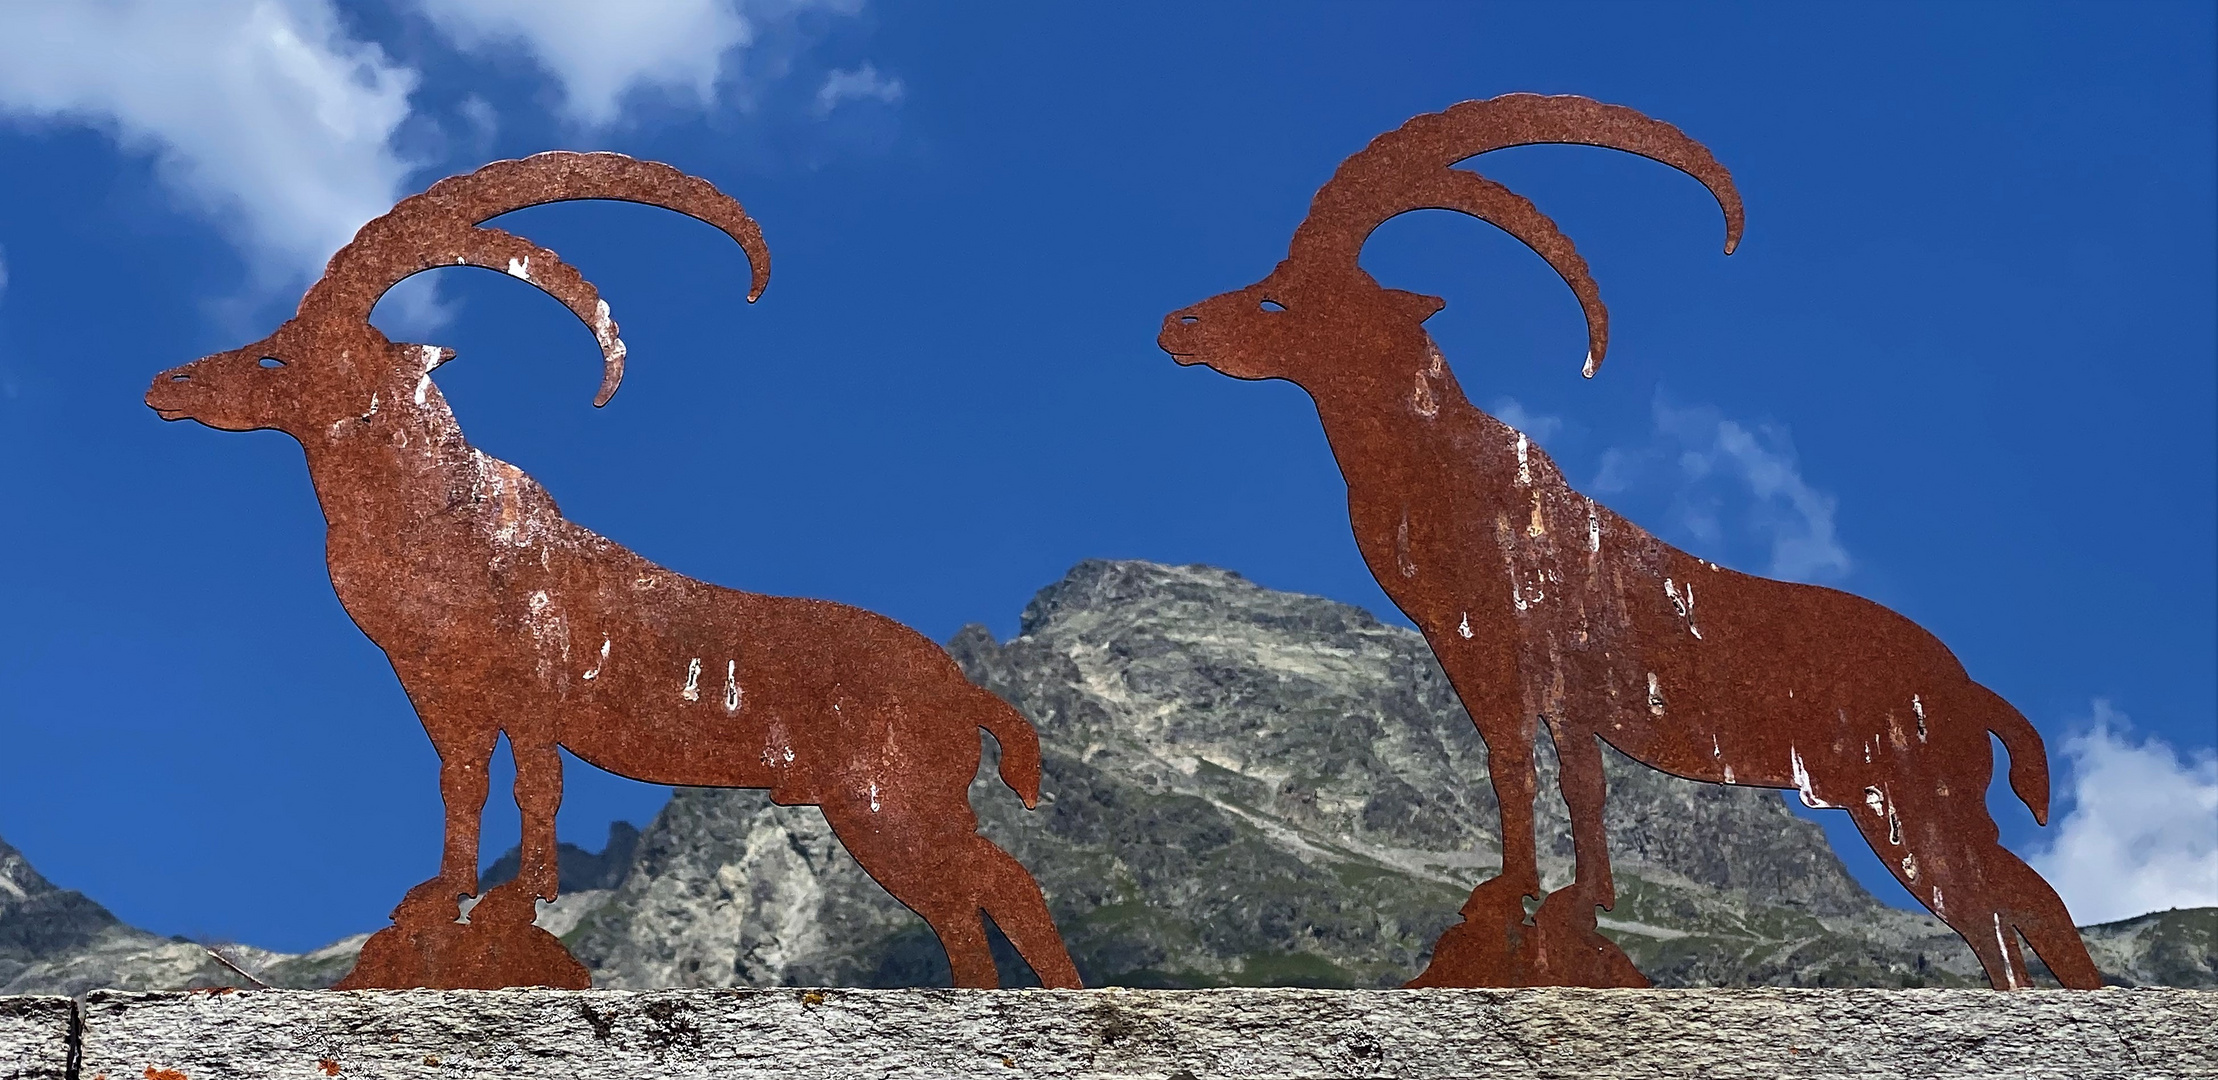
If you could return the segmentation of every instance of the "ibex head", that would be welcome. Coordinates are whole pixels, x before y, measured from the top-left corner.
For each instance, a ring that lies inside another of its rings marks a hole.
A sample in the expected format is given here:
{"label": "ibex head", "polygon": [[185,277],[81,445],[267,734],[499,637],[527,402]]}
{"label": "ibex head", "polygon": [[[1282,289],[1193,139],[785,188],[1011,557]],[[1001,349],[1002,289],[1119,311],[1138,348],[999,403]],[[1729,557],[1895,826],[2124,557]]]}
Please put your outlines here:
{"label": "ibex head", "polygon": [[1313,199],[1311,211],[1294,236],[1288,256],[1267,278],[1245,289],[1217,296],[1167,316],[1158,344],[1183,364],[1201,363],[1243,379],[1286,378],[1309,388],[1360,365],[1361,357],[1387,351],[1423,355],[1423,321],[1445,306],[1441,299],[1382,287],[1358,266],[1361,248],[1375,228],[1400,213],[1421,209],[1451,209],[1488,221],[1522,241],[1547,260],[1573,289],[1586,315],[1591,344],[1583,373],[1591,378],[1607,351],[1608,317],[1588,269],[1568,238],[1526,199],[1479,175],[1452,167],[1461,160],[1504,147],[1551,143],[1587,144],[1627,151],[1676,167],[1701,181],[1718,200],[1727,221],[1726,252],[1737,247],[1743,220],[1741,201],[1726,169],[1679,129],[1626,108],[1579,97],[1511,94],[1414,118],[1346,160]]}
{"label": "ibex head", "polygon": [[336,422],[385,404],[421,403],[420,389],[431,370],[454,355],[450,349],[390,342],[368,319],[384,292],[415,273],[443,266],[467,265],[499,270],[529,282],[563,303],[594,332],[604,357],[604,377],[594,404],[605,405],[621,382],[626,351],[608,308],[594,287],[549,250],[480,222],[523,207],[576,199],[616,199],[666,207],[717,226],[741,245],[751,262],[750,303],[759,297],[767,282],[770,259],[759,228],[738,204],[708,183],[663,165],[608,153],[553,152],[490,164],[470,174],[441,181],[367,224],[334,257],[302,300],[295,316],[263,340],[164,372],[155,379],[145,401],[166,420],[193,419],[223,430],[278,429],[305,440]]}

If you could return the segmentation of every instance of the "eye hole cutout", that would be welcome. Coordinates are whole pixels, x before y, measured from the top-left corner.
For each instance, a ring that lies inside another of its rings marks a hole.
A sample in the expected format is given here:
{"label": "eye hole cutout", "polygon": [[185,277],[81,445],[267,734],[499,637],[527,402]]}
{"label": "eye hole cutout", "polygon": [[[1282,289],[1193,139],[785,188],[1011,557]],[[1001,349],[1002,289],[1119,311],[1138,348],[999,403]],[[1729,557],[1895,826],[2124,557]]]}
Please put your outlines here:
{"label": "eye hole cutout", "polygon": [[169,377],[169,381],[173,383],[189,382],[192,377],[186,374],[178,373],[180,374],[174,374]]}
{"label": "eye hole cutout", "polygon": [[1276,301],[1266,298],[1260,302],[1259,309],[1268,312],[1283,312],[1287,310],[1286,306]]}
{"label": "eye hole cutout", "polygon": [[1191,325],[1200,322],[1199,317],[1190,315],[1179,318],[1179,322],[1184,325]]}
{"label": "eye hole cutout", "polygon": [[266,356],[259,359],[258,364],[261,368],[269,369],[282,368],[287,366],[286,362],[275,357]]}

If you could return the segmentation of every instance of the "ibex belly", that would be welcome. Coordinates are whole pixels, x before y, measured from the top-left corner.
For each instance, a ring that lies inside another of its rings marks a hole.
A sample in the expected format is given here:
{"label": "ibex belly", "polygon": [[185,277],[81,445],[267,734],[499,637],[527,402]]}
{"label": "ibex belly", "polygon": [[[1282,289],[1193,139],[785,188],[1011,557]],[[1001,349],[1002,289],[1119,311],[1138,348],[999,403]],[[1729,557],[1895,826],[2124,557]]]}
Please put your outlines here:
{"label": "ibex belly", "polygon": [[826,744],[837,745],[851,726],[837,693],[826,693],[775,651],[731,633],[657,631],[635,626],[572,639],[567,671],[557,680],[558,740],[590,764],[650,783],[788,789],[820,763]]}
{"label": "ibex belly", "polygon": [[1933,734],[1925,714],[1963,678],[1960,669],[1932,639],[1898,617],[1892,620],[1909,633],[1843,634],[1843,626],[1871,624],[1869,603],[1826,589],[1749,577],[1667,550],[1655,604],[1628,603],[1628,618],[1604,644],[1603,657],[1588,651],[1567,658],[1576,680],[1608,688],[1608,704],[1583,723],[1627,755],[1677,775],[1708,781],[1795,789],[1811,805],[1846,805],[1860,798],[1871,778],[1915,762]]}

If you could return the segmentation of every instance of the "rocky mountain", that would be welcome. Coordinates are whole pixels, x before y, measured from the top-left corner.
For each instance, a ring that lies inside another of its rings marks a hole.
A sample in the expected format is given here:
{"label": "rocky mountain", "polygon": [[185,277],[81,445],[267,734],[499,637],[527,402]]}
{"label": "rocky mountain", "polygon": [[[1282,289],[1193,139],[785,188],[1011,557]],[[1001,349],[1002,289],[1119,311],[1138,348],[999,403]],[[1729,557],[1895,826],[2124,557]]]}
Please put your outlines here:
{"label": "rocky mountain", "polygon": [[[949,646],[970,677],[1008,698],[1036,723],[1043,744],[1043,803],[1030,813],[997,780],[990,755],[971,793],[985,832],[1034,870],[1088,983],[1169,986],[1277,983],[1330,986],[1393,986],[1413,975],[1469,890],[1498,866],[1497,824],[1483,747],[1420,637],[1341,603],[1265,590],[1223,570],[1091,561],[1036,597],[1009,643],[968,627]],[[1848,876],[1817,827],[1791,814],[1776,792],[1686,782],[1612,756],[1608,822],[1621,899],[1604,927],[1660,985],[1959,985],[1981,981],[1970,951],[1936,919],[1880,905]],[[573,948],[606,985],[914,984],[947,977],[928,930],[848,860],[813,807],[775,808],[757,791],[687,790],[639,840],[630,875],[567,933]],[[2212,982],[2209,940],[2218,912],[2204,911],[2130,934],[2097,927],[2089,936],[2120,943],[2108,962],[2120,981]],[[1544,874],[1551,888],[1569,878],[1568,820],[1559,798],[1542,802]],[[1542,747],[1543,791],[1552,789],[1553,756]],[[2150,965],[2159,938],[2180,960]]]}
{"label": "rocky mountain", "polygon": [[41,876],[13,847],[0,839],[0,995],[27,993],[80,993],[94,988],[155,989],[226,985],[239,976],[206,948],[191,942],[164,938],[125,925],[105,908],[77,892],[57,888]]}
{"label": "rocky mountain", "polygon": [[[1015,703],[1037,726],[1043,747],[1043,801],[1030,812],[999,782],[992,745],[970,793],[984,832],[1033,869],[1088,984],[1394,986],[1422,969],[1430,943],[1452,920],[1468,889],[1499,865],[1496,816],[1483,746],[1420,637],[1344,604],[1263,589],[1225,570],[1089,561],[1034,598],[1010,642],[969,626],[948,645],[969,676]],[[760,791],[686,789],[642,833],[618,823],[600,854],[563,845],[563,898],[540,915],[607,987],[944,984],[948,968],[929,929],[860,871],[813,807],[774,807]],[[1846,873],[1816,826],[1790,813],[1777,792],[1685,782],[1609,754],[1607,821],[1621,899],[1603,927],[1659,985],[1982,985],[1969,949],[1935,919],[1879,904]],[[246,984],[202,948],[132,930],[80,896],[51,889],[0,844],[0,992],[75,991],[93,986]],[[2218,987],[2218,908],[2159,913],[2083,931],[2100,967],[2118,983]],[[224,958],[270,985],[328,985],[350,966],[359,937],[301,957],[229,948]],[[1553,888],[1570,877],[1568,825],[1545,740],[1540,752],[1544,879]],[[1005,978],[1025,982],[1021,962],[996,938]],[[514,875],[513,857],[488,868],[489,883]]]}

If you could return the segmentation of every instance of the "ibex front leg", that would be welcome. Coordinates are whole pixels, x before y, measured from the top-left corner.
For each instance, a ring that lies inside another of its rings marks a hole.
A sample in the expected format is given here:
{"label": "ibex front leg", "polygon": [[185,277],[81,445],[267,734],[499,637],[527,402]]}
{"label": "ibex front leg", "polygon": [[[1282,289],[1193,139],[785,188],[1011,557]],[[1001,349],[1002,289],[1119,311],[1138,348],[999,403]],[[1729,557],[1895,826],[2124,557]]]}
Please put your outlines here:
{"label": "ibex front leg", "polygon": [[492,920],[519,925],[531,924],[536,919],[536,899],[554,900],[558,894],[559,874],[555,821],[562,794],[562,767],[560,751],[548,724],[511,725],[506,731],[517,772],[513,790],[521,821],[520,861],[517,878],[488,890],[472,913],[472,921]]}
{"label": "ibex front leg", "polygon": [[1523,901],[1541,897],[1537,857],[1534,815],[1537,781],[1533,760],[1536,724],[1520,712],[1497,716],[1495,722],[1476,722],[1488,751],[1490,779],[1499,807],[1503,864],[1498,875],[1476,888],[1462,910],[1469,921],[1489,920],[1505,926],[1521,923],[1525,916]]}
{"label": "ibex front leg", "polygon": [[1606,780],[1600,743],[1595,734],[1557,715],[1547,719],[1560,764],[1558,785],[1570,814],[1575,862],[1575,882],[1548,895],[1537,913],[1531,932],[1539,939],[1533,952],[1536,980],[1556,985],[1607,987],[1646,987],[1651,985],[1619,947],[1597,931],[1596,908],[1613,908],[1615,897],[1605,821]]}
{"label": "ibex front leg", "polygon": [[402,914],[428,910],[427,917],[454,920],[459,897],[477,894],[480,833],[483,810],[489,794],[488,767],[500,732],[496,726],[474,724],[431,703],[418,701],[417,710],[440,758],[440,789],[444,810],[443,847],[438,876],[412,888],[395,914],[396,921],[410,921]]}

